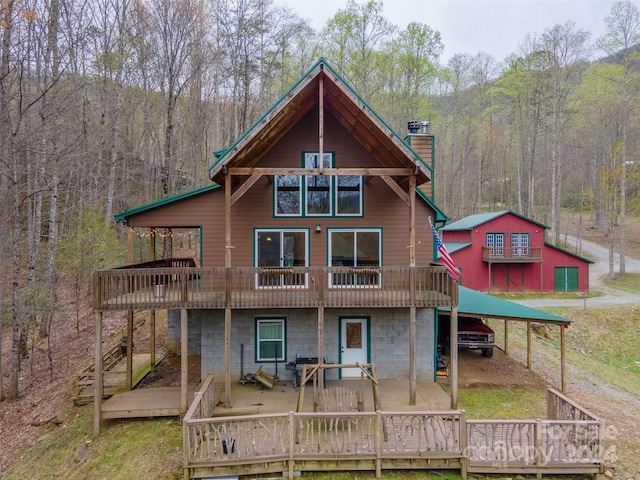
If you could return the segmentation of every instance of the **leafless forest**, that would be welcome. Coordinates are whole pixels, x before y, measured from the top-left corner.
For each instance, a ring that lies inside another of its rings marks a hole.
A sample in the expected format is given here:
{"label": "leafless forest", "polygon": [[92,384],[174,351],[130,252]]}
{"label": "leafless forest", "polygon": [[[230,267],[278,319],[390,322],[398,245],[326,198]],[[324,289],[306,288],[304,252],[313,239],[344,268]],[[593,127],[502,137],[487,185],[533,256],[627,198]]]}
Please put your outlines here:
{"label": "leafless forest", "polygon": [[207,167],[214,161],[213,152],[228,147],[307,71],[323,55],[363,98],[402,137],[408,120],[428,120],[436,137],[435,180],[436,203],[453,219],[485,210],[511,209],[549,225],[552,243],[562,233],[561,212],[569,210],[580,217],[594,219],[610,237],[610,249],[624,255],[625,219],[639,213],[638,178],[640,83],[640,13],[636,2],[616,2],[605,20],[607,33],[599,39],[569,23],[526,34],[504,62],[484,53],[455,55],[445,64],[439,59],[444,48],[439,32],[418,21],[401,30],[382,16],[382,1],[347,1],[319,32],[292,12],[276,6],[269,0],[0,0],[0,262],[0,335],[11,335],[10,350],[0,352],[0,400],[19,396],[21,360],[32,343],[46,341],[56,322],[76,320],[59,314],[58,287],[62,281],[78,300],[87,297],[92,269],[123,263],[124,242],[112,215],[140,205],[207,185]]}

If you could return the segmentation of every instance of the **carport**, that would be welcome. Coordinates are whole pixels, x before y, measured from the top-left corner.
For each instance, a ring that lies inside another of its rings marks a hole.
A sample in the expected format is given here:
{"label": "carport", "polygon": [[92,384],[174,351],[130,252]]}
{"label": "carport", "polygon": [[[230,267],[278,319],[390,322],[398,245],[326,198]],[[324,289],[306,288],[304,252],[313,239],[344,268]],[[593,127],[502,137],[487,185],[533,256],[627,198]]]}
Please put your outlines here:
{"label": "carport", "polygon": [[[459,301],[455,318],[462,315],[472,317],[498,319],[504,321],[504,351],[508,356],[508,327],[509,321],[517,321],[526,322],[527,368],[531,370],[532,362],[532,324],[554,325],[559,327],[560,333],[560,347],[561,383],[560,388],[562,392],[566,394],[565,355],[565,330],[573,321],[569,319],[502,299],[461,286],[459,286]],[[457,344],[457,325],[451,321],[451,367],[452,383],[458,379]],[[451,307],[438,308],[438,315],[451,315]]]}

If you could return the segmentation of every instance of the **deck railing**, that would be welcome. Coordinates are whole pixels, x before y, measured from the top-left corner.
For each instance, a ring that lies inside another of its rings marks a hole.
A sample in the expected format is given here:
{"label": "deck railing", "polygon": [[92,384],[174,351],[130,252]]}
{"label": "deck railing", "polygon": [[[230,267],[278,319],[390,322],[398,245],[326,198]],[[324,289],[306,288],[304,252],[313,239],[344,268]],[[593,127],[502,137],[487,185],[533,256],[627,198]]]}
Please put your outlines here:
{"label": "deck railing", "polygon": [[[228,417],[206,418],[188,413],[184,420],[184,478],[227,475],[287,472],[292,480],[295,471],[374,471],[379,479],[383,470],[404,469],[459,469],[464,479],[468,473],[519,474],[599,474],[604,470],[603,434],[604,423],[595,417],[589,419],[477,420],[468,420],[462,410],[418,412],[400,411],[355,412],[296,412]],[[587,411],[569,401],[577,407],[576,411]],[[554,391],[550,395],[559,398]]]}
{"label": "deck railing", "polygon": [[295,471],[321,471],[372,470],[380,473],[382,469],[405,468],[410,464],[415,468],[462,468],[462,455],[464,415],[462,411],[434,412],[357,412],[289,413],[185,420],[185,476],[215,476],[227,472],[234,472],[240,464],[243,474],[287,472],[292,479]]}
{"label": "deck railing", "polygon": [[584,420],[601,421],[601,419],[592,413],[576,403],[558,391],[552,388],[548,388],[547,393],[547,415],[549,420]]}
{"label": "deck railing", "polygon": [[482,259],[484,262],[497,263],[521,263],[542,262],[542,247],[538,246],[520,247],[490,247],[482,246]]}
{"label": "deck railing", "polygon": [[557,420],[467,420],[467,446],[468,468],[470,472],[489,473],[493,472],[527,474],[560,473],[568,474],[597,473],[603,459],[601,438],[603,425],[601,421]]}
{"label": "deck railing", "polygon": [[265,308],[362,307],[424,307],[428,308],[457,305],[458,297],[457,285],[448,276],[444,266],[424,267],[390,267],[368,268],[330,267],[254,268],[194,268],[185,267],[163,268],[134,268],[102,270],[94,272],[94,308],[98,310],[154,309],[186,308],[190,309],[247,308]]}

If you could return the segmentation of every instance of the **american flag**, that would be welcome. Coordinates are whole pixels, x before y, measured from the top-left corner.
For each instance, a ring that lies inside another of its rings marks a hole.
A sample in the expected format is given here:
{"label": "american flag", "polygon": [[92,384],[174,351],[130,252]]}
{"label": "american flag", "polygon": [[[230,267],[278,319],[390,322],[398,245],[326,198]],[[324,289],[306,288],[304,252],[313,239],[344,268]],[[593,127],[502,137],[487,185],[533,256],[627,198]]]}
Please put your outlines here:
{"label": "american flag", "polygon": [[460,275],[460,272],[452,259],[449,254],[439,234],[430,219],[428,220],[434,235],[434,239],[436,243],[437,249],[440,255],[440,259],[444,264],[450,277],[456,282],[457,282]]}

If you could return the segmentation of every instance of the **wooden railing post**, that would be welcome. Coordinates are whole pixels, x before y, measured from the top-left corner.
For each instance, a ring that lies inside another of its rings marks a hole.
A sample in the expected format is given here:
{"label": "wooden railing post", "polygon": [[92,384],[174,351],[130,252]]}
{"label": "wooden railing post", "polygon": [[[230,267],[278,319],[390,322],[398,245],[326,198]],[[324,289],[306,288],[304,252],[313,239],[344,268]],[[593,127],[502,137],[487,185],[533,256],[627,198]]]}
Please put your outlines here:
{"label": "wooden railing post", "polygon": [[382,474],[382,455],[383,433],[383,424],[382,413],[380,410],[376,410],[375,431],[374,441],[375,443],[376,467],[375,475],[377,479],[380,479]]}
{"label": "wooden railing post", "polygon": [[288,476],[289,480],[294,480],[294,453],[296,434],[296,428],[295,421],[296,423],[296,418],[293,411],[289,411],[289,449],[288,472]]}
{"label": "wooden railing post", "polygon": [[459,419],[460,425],[460,436],[459,440],[461,452],[461,480],[467,480],[467,472],[469,460],[468,443],[467,423],[465,410],[461,410]]}

